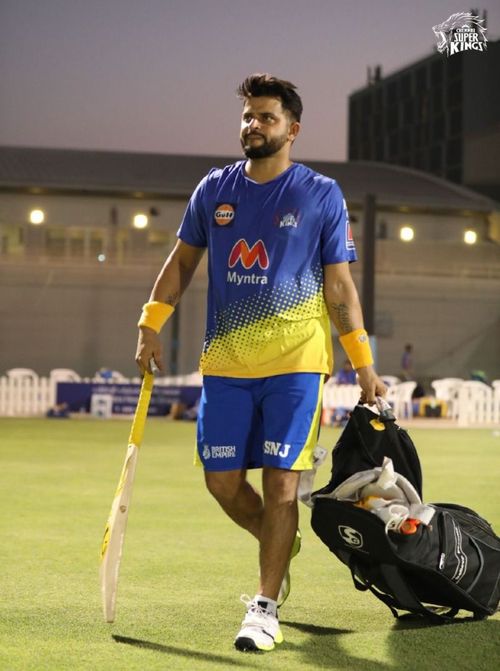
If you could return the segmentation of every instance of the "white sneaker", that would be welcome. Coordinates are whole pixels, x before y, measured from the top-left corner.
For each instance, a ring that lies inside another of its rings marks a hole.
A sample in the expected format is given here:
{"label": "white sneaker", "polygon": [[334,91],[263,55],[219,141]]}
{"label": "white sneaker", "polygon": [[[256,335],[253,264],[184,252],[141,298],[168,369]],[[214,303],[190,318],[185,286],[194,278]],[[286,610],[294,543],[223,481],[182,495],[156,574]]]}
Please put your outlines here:
{"label": "white sneaker", "polygon": [[301,546],[301,534],[298,528],[296,534],[292,548],[289,561],[287,567],[286,572],[281,585],[277,600],[277,604],[278,608],[282,606],[288,597],[290,593],[291,588],[290,565],[291,560],[299,553]]}
{"label": "white sneaker", "polygon": [[242,595],[241,600],[247,607],[247,612],[242,624],[242,626],[234,642],[235,647],[240,651],[249,652],[270,651],[278,644],[283,642],[283,636],[279,626],[278,618],[264,608],[263,603],[258,601],[258,595],[252,599],[246,595]]}

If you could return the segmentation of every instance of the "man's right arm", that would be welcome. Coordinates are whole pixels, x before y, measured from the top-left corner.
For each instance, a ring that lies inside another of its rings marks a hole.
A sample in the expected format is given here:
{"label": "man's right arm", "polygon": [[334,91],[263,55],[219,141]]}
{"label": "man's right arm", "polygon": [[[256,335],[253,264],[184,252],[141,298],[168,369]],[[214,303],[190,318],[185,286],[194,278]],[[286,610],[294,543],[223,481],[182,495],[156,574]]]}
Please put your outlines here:
{"label": "man's right arm", "polygon": [[[156,280],[149,301],[167,304],[173,307],[178,303],[184,291],[188,286],[205,250],[204,248],[192,246],[178,239],[176,246],[167,259]],[[150,360],[153,359],[159,369],[163,372],[162,344],[158,333],[153,329],[143,325],[139,329],[139,335],[135,360],[141,372],[150,371]]]}

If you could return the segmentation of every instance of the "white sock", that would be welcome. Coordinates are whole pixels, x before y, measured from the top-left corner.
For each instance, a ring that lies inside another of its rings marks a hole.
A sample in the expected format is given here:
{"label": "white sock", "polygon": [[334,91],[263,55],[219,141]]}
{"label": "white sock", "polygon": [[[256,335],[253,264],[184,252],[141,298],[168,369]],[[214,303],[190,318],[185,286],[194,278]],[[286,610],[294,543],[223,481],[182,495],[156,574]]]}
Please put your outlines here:
{"label": "white sock", "polygon": [[254,601],[259,604],[259,605],[270,613],[275,617],[277,616],[277,601],[273,600],[268,597],[264,596],[260,594],[258,594],[254,597]]}

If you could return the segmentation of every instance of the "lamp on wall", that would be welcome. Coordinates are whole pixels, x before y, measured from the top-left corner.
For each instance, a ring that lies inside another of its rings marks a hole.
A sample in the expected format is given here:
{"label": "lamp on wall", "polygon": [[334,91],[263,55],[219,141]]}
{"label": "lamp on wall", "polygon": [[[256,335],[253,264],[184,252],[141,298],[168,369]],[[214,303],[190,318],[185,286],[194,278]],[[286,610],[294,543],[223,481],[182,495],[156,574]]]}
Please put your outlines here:
{"label": "lamp on wall", "polygon": [[414,229],[410,226],[403,226],[400,230],[400,238],[402,241],[409,242],[413,240],[414,238]]}
{"label": "lamp on wall", "polygon": [[477,241],[477,236],[478,238],[476,231],[468,229],[464,231],[464,234],[463,239],[465,244],[471,245],[475,244]]}
{"label": "lamp on wall", "polygon": [[145,214],[141,213],[134,215],[133,222],[133,224],[134,228],[139,229],[143,229],[147,227],[148,225],[148,218]]}
{"label": "lamp on wall", "polygon": [[39,209],[34,209],[30,212],[29,219],[30,223],[34,225],[39,225],[43,223],[45,219],[45,214],[43,210]]}

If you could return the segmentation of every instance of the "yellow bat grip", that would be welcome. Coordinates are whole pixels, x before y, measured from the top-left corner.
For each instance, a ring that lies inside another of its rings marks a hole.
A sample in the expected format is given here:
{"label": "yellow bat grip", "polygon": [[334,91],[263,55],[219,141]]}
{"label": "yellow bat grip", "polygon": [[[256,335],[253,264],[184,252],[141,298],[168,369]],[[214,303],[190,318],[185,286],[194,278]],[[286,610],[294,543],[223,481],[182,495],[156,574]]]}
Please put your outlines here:
{"label": "yellow bat grip", "polygon": [[129,444],[133,444],[139,447],[142,442],[147,415],[154,381],[154,375],[148,372],[145,372],[135,412],[129,437]]}

